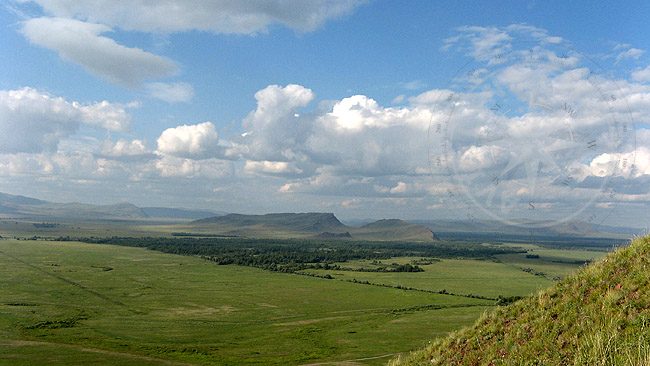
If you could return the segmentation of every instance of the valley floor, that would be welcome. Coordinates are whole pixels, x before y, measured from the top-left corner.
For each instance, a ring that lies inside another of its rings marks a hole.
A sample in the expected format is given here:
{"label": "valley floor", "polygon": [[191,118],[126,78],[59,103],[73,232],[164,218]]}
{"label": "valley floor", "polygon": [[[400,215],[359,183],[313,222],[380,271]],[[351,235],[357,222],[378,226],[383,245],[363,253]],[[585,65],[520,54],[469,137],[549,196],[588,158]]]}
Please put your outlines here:
{"label": "valley floor", "polygon": [[[526,257],[513,255],[496,262],[475,260],[445,259],[422,265],[424,272],[394,273],[311,270],[332,275],[333,279],[267,271],[249,267],[216,264],[197,257],[174,255],[138,248],[70,242],[3,239],[0,245],[0,360],[10,360],[11,365],[74,364],[128,365],[166,364],[283,365],[320,364],[351,360],[345,364],[384,365],[389,356],[424,346],[427,341],[474,322],[485,310],[494,307],[496,296],[528,295],[554,283],[546,277],[523,271]],[[548,271],[555,258],[567,253],[545,252],[539,247],[540,257],[535,264]],[[372,266],[369,261],[345,262],[349,266]],[[414,259],[403,257],[385,261],[403,263]],[[580,252],[583,257],[599,254]],[[436,293],[442,289],[452,294]]]}

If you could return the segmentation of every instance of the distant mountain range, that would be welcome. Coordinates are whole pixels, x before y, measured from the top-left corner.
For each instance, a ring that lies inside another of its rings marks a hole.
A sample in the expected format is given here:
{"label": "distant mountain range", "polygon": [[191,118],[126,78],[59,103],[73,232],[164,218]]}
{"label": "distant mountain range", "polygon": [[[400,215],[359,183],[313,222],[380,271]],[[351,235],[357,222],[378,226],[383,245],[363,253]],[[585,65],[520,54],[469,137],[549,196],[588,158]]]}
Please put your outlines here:
{"label": "distant mountain range", "polygon": [[203,232],[217,232],[227,235],[266,237],[305,237],[327,239],[388,240],[417,241],[431,241],[436,239],[435,234],[429,229],[424,226],[411,224],[401,220],[380,220],[358,228],[344,225],[331,213],[274,213],[263,215],[249,215],[233,214],[196,220],[190,224],[193,230]]}
{"label": "distant mountain range", "polygon": [[[19,218],[31,220],[53,221],[70,220],[86,221],[117,220],[178,220],[178,231],[257,237],[307,237],[349,240],[392,240],[431,241],[437,237],[442,238],[467,235],[504,236],[515,236],[626,237],[642,234],[642,230],[634,228],[616,227],[602,225],[596,226],[583,221],[572,221],[535,229],[526,228],[526,224],[532,223],[523,221],[521,226],[509,225],[493,220],[457,221],[438,221],[414,220],[406,221],[395,219],[372,221],[352,221],[350,226],[343,224],[331,213],[277,213],[262,215],[229,214],[217,211],[159,207],[139,207],[127,202],[108,205],[94,205],[79,203],[55,203],[23,196],[0,193],[0,218]],[[538,226],[544,226],[544,222],[534,222]]]}
{"label": "distant mountain range", "polygon": [[48,220],[55,219],[100,220],[160,218],[169,219],[182,219],[193,220],[225,214],[217,211],[156,207],[139,207],[127,202],[108,205],[94,205],[78,203],[55,203],[22,196],[0,193],[0,215],[7,217],[16,217]]}
{"label": "distant mountain range", "polygon": [[[441,237],[448,236],[455,236],[470,233],[491,236],[545,236],[550,237],[567,236],[578,237],[628,236],[639,235],[643,233],[643,229],[624,227],[617,227],[602,225],[594,225],[584,221],[574,220],[559,223],[539,221],[535,222],[521,220],[521,226],[515,225],[508,225],[495,220],[453,221],[436,221],[414,220],[411,223],[422,225],[440,234]],[[535,225],[537,228],[530,228]]]}

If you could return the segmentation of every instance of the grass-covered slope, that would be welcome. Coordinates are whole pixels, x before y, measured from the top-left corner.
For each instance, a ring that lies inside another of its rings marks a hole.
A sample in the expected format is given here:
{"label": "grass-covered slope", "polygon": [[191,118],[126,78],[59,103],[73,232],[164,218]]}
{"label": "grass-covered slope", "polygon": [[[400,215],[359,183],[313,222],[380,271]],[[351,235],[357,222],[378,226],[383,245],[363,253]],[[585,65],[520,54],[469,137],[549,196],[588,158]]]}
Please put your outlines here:
{"label": "grass-covered slope", "polygon": [[598,263],[583,268],[576,274],[535,296],[498,309],[481,317],[474,326],[453,333],[447,338],[435,340],[426,348],[401,357],[390,362],[392,366],[403,365],[650,365],[650,237],[636,239],[629,247],[614,252]]}

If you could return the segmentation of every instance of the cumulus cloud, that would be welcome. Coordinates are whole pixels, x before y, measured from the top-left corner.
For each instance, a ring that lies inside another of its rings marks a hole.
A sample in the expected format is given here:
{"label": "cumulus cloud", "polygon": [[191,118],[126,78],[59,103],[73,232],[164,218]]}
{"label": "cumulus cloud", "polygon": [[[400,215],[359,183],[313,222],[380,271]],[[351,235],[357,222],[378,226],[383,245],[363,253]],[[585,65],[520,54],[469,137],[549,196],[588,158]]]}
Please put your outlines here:
{"label": "cumulus cloud", "polygon": [[271,85],[259,91],[254,95],[257,102],[257,108],[249,114],[242,122],[242,126],[246,132],[242,138],[241,152],[252,160],[261,161],[265,160],[272,161],[287,161],[295,158],[300,152],[296,148],[303,144],[309,135],[312,121],[309,116],[302,116],[296,113],[301,108],[306,106],[315,98],[312,91],[299,85],[290,84],[284,87],[276,85]]}
{"label": "cumulus cloud", "polygon": [[362,0],[317,0],[313,1],[293,0],[256,0],[252,1],[206,0],[191,1],[173,0],[150,1],[146,0],[106,0],[84,1],[52,0],[20,0],[24,2],[33,2],[42,6],[46,13],[61,17],[76,18],[129,30],[168,33],[195,30],[224,33],[252,34],[267,31],[268,27],[274,24],[281,24],[299,31],[311,31],[321,26],[330,19],[349,14],[366,1]]}
{"label": "cumulus cloud", "polygon": [[[360,173],[367,176],[398,174],[427,174],[426,154],[427,144],[426,132],[431,116],[428,108],[411,107],[393,108],[380,106],[375,100],[359,94],[339,101],[321,103],[315,110],[298,114],[299,109],[308,105],[313,99],[312,91],[298,85],[278,86],[272,85],[255,94],[259,106],[242,121],[245,132],[233,148],[229,149],[229,154],[239,154],[249,160],[256,161],[291,162],[295,164],[295,170],[310,175],[320,167],[330,167],[339,174],[349,174]],[[258,169],[260,165],[250,165]]]}
{"label": "cumulus cloud", "polygon": [[184,102],[188,102],[194,97],[194,90],[191,84],[184,82],[174,82],[170,83],[158,82],[150,82],[145,85],[145,89],[151,97],[162,100],[169,103]]}
{"label": "cumulus cloud", "polygon": [[173,128],[165,129],[157,140],[158,147],[157,152],[162,154],[179,157],[200,159],[217,156],[221,148],[218,145],[219,140],[218,133],[214,125],[210,122],[206,122],[195,125],[184,125]]}
{"label": "cumulus cloud", "polygon": [[596,156],[589,164],[590,172],[592,176],[601,177],[612,175],[617,175],[622,176],[628,179],[638,178],[645,175],[650,175],[650,149],[646,146],[640,146],[635,151],[621,154],[610,154],[606,153]]}
{"label": "cumulus cloud", "polygon": [[385,128],[394,125],[400,125],[409,114],[409,110],[405,108],[386,108],[380,107],[376,101],[363,95],[355,95],[337,102],[329,113],[325,117],[325,123],[332,126],[336,130],[343,133],[348,131],[357,132],[365,128]]}
{"label": "cumulus cloud", "polygon": [[91,23],[69,18],[49,18],[43,17],[26,20],[22,25],[22,32],[31,43],[57,51],[63,59],[79,64],[90,73],[127,88],[139,88],[144,80],[160,78],[173,75],[177,69],[176,65],[166,58],[146,52],[138,48],[131,48],[120,45],[112,39],[99,35],[113,30],[106,25]]}
{"label": "cumulus cloud", "polygon": [[3,137],[0,141],[0,153],[56,151],[59,141],[63,138],[73,135],[82,124],[94,126],[113,131],[127,131],[130,127],[131,117],[124,109],[129,107],[104,101],[92,104],[82,104],[78,102],[70,102],[61,97],[56,97],[29,87],[16,90],[0,91],[0,133]]}

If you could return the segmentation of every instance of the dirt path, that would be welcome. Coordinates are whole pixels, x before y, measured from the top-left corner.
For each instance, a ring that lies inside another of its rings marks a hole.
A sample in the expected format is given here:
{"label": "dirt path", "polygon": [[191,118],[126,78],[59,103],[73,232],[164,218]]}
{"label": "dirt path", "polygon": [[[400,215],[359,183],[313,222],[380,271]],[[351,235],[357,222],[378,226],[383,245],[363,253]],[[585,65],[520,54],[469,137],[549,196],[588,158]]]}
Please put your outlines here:
{"label": "dirt path", "polygon": [[103,354],[146,361],[157,362],[167,365],[190,366],[194,366],[194,364],[172,361],[134,354],[111,351],[96,348],[92,348],[74,345],[57,343],[35,341],[15,340],[0,340],[0,346],[56,346],[56,347],[73,349],[81,351]]}
{"label": "dirt path", "polygon": [[97,292],[87,287],[69,279],[60,275],[47,271],[37,266],[2,251],[0,253],[22,264],[42,273],[74,286],[103,300],[123,308],[132,313],[137,314],[143,314],[142,312],[132,308],[127,305],[116,300],[112,299],[107,296]]}
{"label": "dirt path", "polygon": [[324,362],[299,365],[302,366],[311,366],[332,365],[340,365],[338,366],[348,365],[352,363],[369,360],[392,357],[403,353],[404,352],[397,352],[399,353],[394,353],[377,356],[363,358],[347,360],[336,361]]}

